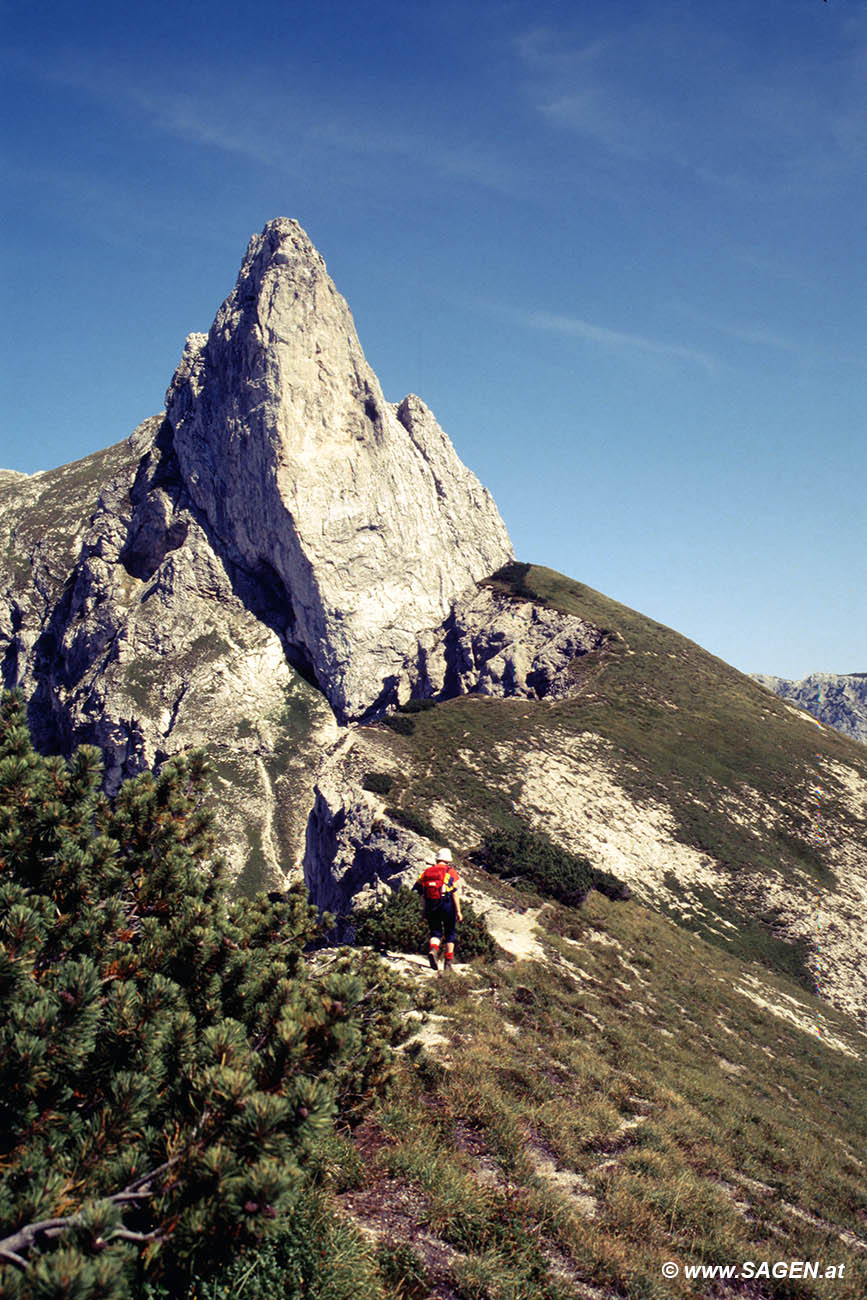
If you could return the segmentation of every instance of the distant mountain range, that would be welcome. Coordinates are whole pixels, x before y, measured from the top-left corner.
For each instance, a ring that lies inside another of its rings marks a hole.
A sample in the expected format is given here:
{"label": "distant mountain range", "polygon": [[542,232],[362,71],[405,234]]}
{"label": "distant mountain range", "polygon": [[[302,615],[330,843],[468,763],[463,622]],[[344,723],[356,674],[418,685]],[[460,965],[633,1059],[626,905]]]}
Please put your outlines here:
{"label": "distant mountain range", "polygon": [[754,679],[780,697],[806,710],[820,721],[863,743],[867,743],[867,673],[838,674],[814,673],[798,681],[793,681],[769,675],[753,674]]}

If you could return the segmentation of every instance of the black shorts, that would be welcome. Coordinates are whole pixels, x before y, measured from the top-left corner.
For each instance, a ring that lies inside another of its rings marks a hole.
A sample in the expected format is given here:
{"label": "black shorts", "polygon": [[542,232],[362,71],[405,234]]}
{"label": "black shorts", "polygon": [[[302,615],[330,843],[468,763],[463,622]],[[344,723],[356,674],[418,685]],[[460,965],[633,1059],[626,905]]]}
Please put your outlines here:
{"label": "black shorts", "polygon": [[442,938],[448,943],[454,941],[457,922],[457,915],[456,906],[453,898],[448,896],[436,901],[425,899],[425,916],[430,932],[431,938]]}

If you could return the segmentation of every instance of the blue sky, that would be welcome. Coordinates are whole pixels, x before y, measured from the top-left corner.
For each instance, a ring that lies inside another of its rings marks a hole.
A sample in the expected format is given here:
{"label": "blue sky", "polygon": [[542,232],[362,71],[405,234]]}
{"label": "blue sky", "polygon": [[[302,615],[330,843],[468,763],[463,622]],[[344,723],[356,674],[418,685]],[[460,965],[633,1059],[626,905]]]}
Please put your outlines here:
{"label": "blue sky", "polygon": [[785,0],[548,2],[243,4],[195,0],[129,5],[12,0],[0,4],[3,30],[3,418],[0,465],[32,473],[115,443],[159,408],[188,331],[206,329],[232,285],[249,236],[277,214],[299,219],[353,310],[363,346],[391,401],[419,392],[497,500],[520,558],[550,565],[670,625],[741,669],[799,677],[811,671],[867,671],[867,294],[865,288],[867,157],[867,0]]}

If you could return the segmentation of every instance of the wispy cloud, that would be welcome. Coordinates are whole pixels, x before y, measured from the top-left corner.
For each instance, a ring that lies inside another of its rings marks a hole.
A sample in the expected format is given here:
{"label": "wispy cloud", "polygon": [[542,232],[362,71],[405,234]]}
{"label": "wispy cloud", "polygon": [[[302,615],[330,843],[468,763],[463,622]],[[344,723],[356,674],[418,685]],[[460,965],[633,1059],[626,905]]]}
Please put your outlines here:
{"label": "wispy cloud", "polygon": [[371,121],[361,124],[337,115],[313,125],[312,130],[316,138],[338,149],[362,155],[389,155],[399,158],[415,167],[429,167],[444,177],[469,181],[484,188],[508,194],[515,192],[517,181],[513,165],[490,147],[469,141],[451,142],[429,131],[409,125],[397,129],[392,122],[382,125]]}
{"label": "wispy cloud", "polygon": [[863,369],[867,363],[863,353],[854,351],[844,345],[838,346],[828,346],[812,338],[799,339],[788,336],[773,328],[761,324],[731,323],[700,317],[691,312],[705,326],[726,337],[748,346],[771,350],[797,358],[802,364],[817,364],[838,363]]}
{"label": "wispy cloud", "polygon": [[569,130],[613,153],[631,157],[649,157],[673,150],[677,123],[652,96],[642,94],[639,82],[621,74],[620,67],[627,52],[622,37],[575,44],[562,33],[547,26],[525,33],[516,40],[515,47],[526,74],[528,88],[537,111],[549,124]]}
{"label": "wispy cloud", "polygon": [[576,26],[541,27],[522,33],[513,46],[523,73],[525,90],[537,114],[550,125],[568,131],[611,156],[684,167],[707,184],[725,188],[818,193],[823,186],[860,178],[867,151],[867,22],[851,22],[845,30],[834,28],[838,40],[817,45],[815,56],[789,54],[785,37],[786,17],[781,6],[779,32],[770,25],[760,57],[756,57],[754,32],[739,29],[738,18],[726,18],[726,11],[679,6],[675,20],[654,6],[636,6],[632,19],[605,25],[605,35],[587,39]]}
{"label": "wispy cloud", "polygon": [[273,107],[263,102],[257,104],[246,98],[243,105],[230,103],[225,95],[212,98],[202,93],[176,92],[160,87],[157,94],[149,87],[130,82],[114,88],[112,99],[140,112],[155,128],[185,141],[242,157],[249,161],[275,167],[283,167],[290,156],[284,135],[275,133]]}
{"label": "wispy cloud", "polygon": [[678,343],[614,329],[576,317],[539,310],[524,311],[513,309],[502,309],[499,313],[516,323],[535,330],[559,334],[578,339],[612,350],[630,352],[647,356],[673,359],[686,362],[712,374],[720,371],[721,363],[708,352]]}
{"label": "wispy cloud", "polygon": [[320,167],[330,168],[334,180],[342,175],[334,172],[334,157],[370,161],[394,159],[415,173],[431,172],[442,179],[464,182],[501,193],[513,193],[518,179],[507,154],[473,138],[451,139],[409,115],[398,125],[393,116],[379,118],[374,108],[348,110],[339,98],[331,102],[320,92],[307,94],[301,86],[269,84],[263,75],[253,84],[237,79],[229,85],[202,76],[197,83],[188,73],[183,79],[184,89],[173,90],[170,77],[156,86],[133,69],[112,77],[76,58],[38,73],[109,104],[114,111],[135,114],[155,129],[194,145],[217,150],[291,176]]}

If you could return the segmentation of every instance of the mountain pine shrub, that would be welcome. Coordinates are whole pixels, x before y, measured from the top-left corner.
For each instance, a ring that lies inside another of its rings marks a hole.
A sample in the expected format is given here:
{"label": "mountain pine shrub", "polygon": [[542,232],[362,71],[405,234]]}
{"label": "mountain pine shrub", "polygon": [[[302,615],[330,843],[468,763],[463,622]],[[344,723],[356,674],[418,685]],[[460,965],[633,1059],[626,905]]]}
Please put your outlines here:
{"label": "mountain pine shrub", "polygon": [[385,812],[388,817],[399,825],[431,841],[438,841],[445,838],[427,818],[410,808],[403,808],[395,806],[387,806]]}
{"label": "mountain pine shrub", "polygon": [[579,906],[593,888],[612,898],[629,898],[629,888],[610,873],[596,869],[585,856],[562,849],[540,833],[522,827],[491,832],[486,838],[475,859],[487,870],[520,885],[524,884],[571,907]]}
{"label": "mountain pine shrub", "polygon": [[209,817],[202,805],[207,767],[202,754],[188,754],[126,782],[113,802],[102,795],[99,752],[83,746],[69,759],[40,757],[33,749],[20,696],[5,693],[0,701],[0,1290],[10,1297],[124,1297],[134,1273],[164,1279],[170,1294],[183,1294],[183,1281],[203,1258],[215,1264],[280,1233],[303,1194],[306,1165],[337,1115],[353,1123],[391,1075],[391,1045],[401,1038],[399,993],[373,955],[338,952],[312,980],[303,952],[316,933],[315,917],[302,894],[230,901],[222,889]]}
{"label": "mountain pine shrub", "polygon": [[[420,896],[410,889],[402,886],[391,893],[380,903],[351,913],[351,920],[355,927],[355,941],[381,951],[416,953],[427,952],[429,933]],[[456,937],[456,955],[465,961],[475,957],[492,958],[498,951],[483,916],[477,913],[469,902],[462,901],[463,921],[459,924]]]}
{"label": "mountain pine shrub", "polygon": [[373,772],[369,772],[364,777],[362,781],[362,789],[384,796],[388,794],[392,787],[393,783],[393,778],[389,775],[385,773]]}
{"label": "mountain pine shrub", "polygon": [[382,723],[400,735],[409,736],[413,735],[415,731],[415,720],[412,716],[401,713],[393,713],[382,718]]}
{"label": "mountain pine shrub", "polygon": [[401,735],[410,736],[415,732],[415,720],[412,715],[426,712],[435,707],[435,701],[431,699],[413,699],[402,705],[398,705],[396,711],[381,718],[382,723]]}

